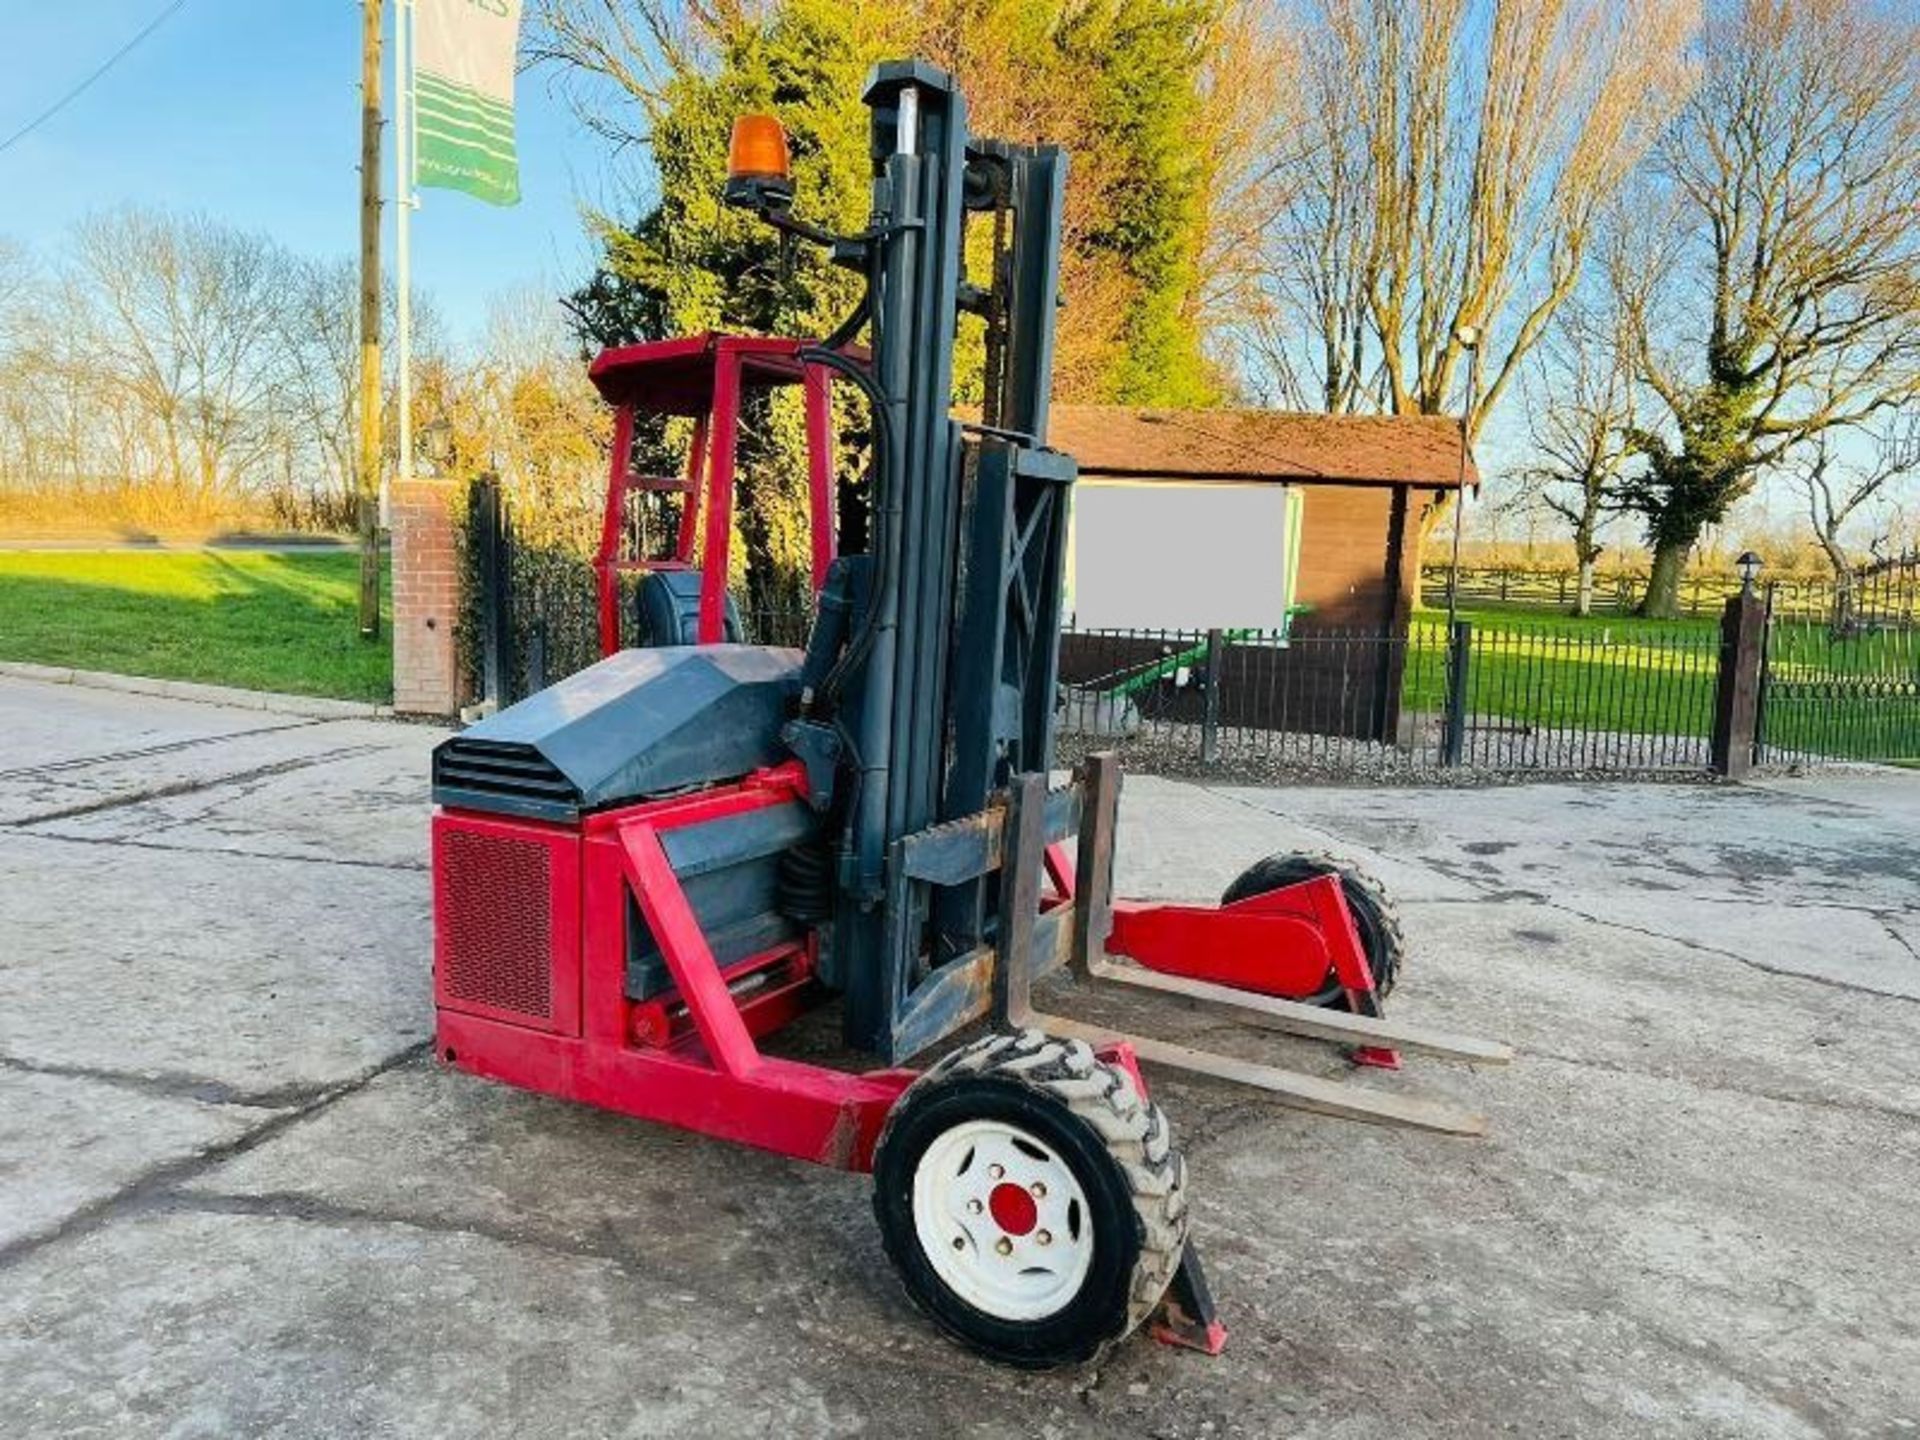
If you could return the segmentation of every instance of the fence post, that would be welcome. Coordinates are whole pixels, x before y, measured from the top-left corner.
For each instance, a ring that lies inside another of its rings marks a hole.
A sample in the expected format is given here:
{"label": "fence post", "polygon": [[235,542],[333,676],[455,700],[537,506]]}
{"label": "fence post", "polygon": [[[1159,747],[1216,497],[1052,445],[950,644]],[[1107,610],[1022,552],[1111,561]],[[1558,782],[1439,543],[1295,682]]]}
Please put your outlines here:
{"label": "fence post", "polygon": [[1470,661],[1472,622],[1465,620],[1455,620],[1449,638],[1445,716],[1441,763],[1449,767],[1459,766],[1463,760],[1467,709],[1466,700]]}
{"label": "fence post", "polygon": [[1752,769],[1761,691],[1761,666],[1767,606],[1748,588],[1726,601],[1721,628],[1722,643],[1716,689],[1714,730],[1711,743],[1710,764],[1713,772],[1731,779],[1741,779]]}
{"label": "fence post", "polygon": [[1206,639],[1206,683],[1201,741],[1201,760],[1204,765],[1212,765],[1218,761],[1218,736],[1223,648],[1223,635],[1221,629],[1209,629]]}
{"label": "fence post", "polygon": [[483,704],[496,709],[511,703],[512,648],[510,586],[511,570],[505,512],[497,476],[485,475],[476,482],[474,500],[479,543],[482,616]]}

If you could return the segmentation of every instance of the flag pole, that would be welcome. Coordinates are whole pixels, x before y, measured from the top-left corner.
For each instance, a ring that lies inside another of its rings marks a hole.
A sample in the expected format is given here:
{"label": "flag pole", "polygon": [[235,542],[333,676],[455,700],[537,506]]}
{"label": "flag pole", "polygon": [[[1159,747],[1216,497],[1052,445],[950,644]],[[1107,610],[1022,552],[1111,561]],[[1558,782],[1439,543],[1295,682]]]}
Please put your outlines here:
{"label": "flag pole", "polygon": [[383,487],[380,400],[380,207],[381,53],[383,0],[363,0],[361,100],[359,327],[360,353],[356,503],[360,548],[359,632],[364,639],[376,639],[380,631],[380,562],[378,528],[378,499]]}
{"label": "flag pole", "polygon": [[395,224],[397,408],[397,478],[402,485],[412,478],[414,456],[411,407],[411,331],[410,218],[417,201],[414,185],[414,105],[411,42],[413,0],[397,0],[394,31],[395,189]]}

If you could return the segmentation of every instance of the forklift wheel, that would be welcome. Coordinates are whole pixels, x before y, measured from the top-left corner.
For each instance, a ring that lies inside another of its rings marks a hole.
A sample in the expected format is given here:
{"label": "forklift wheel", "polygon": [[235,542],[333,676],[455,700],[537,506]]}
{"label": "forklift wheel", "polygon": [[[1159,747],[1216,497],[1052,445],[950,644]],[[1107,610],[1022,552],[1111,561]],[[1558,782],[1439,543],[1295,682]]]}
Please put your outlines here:
{"label": "forklift wheel", "polygon": [[909,1087],[890,1113],[876,1152],[874,1205],[885,1249],[914,1301],[948,1334],[999,1362],[1035,1369],[1087,1361],[1134,1330],[1158,1304],[1181,1260],[1188,1224],[1184,1158],[1172,1147],[1167,1121],[1123,1069],[1097,1059],[1086,1043],[1029,1032],[991,1035],[945,1058]]}
{"label": "forklift wheel", "polygon": [[[1353,916],[1379,999],[1384,999],[1393,989],[1403,962],[1403,940],[1397,914],[1383,887],[1371,877],[1326,855],[1297,853],[1272,855],[1250,866],[1227,887],[1220,902],[1225,905],[1325,875],[1338,875],[1348,907]],[[1346,1008],[1345,991],[1330,968],[1321,991],[1303,998],[1309,1004]]]}

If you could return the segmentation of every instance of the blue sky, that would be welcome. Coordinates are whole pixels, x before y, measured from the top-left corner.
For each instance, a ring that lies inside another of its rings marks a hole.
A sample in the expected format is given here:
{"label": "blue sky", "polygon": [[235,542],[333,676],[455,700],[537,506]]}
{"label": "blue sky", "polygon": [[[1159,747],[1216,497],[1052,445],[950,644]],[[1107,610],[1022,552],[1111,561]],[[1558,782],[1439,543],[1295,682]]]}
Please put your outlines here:
{"label": "blue sky", "polygon": [[[304,253],[349,255],[357,245],[359,6],[352,0],[186,0],[185,6],[69,107],[0,156],[0,231],[53,258],[70,223],[93,211],[128,203],[202,211],[241,227],[263,231]],[[586,274],[593,256],[580,219],[580,206],[631,188],[633,176],[615,171],[607,143],[587,132],[538,74],[519,77],[518,102],[523,199],[516,208],[494,208],[452,191],[424,190],[413,228],[415,286],[430,293],[456,340],[476,337],[490,294],[535,284],[556,292]],[[0,90],[0,138],[12,133],[81,79],[164,8],[164,0],[0,0],[0,47],[10,79]],[[391,159],[383,170],[383,192],[391,189]]]}

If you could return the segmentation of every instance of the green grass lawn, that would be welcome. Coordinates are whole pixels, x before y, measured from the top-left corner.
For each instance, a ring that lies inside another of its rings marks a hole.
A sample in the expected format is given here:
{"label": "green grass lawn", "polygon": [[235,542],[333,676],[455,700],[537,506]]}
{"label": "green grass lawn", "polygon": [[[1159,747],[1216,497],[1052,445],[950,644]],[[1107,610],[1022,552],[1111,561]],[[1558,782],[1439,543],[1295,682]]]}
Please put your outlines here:
{"label": "green grass lawn", "polygon": [[[1490,603],[1463,607],[1458,612],[1460,619],[1471,621],[1477,629],[1522,629],[1535,633],[1587,636],[1603,635],[1623,640],[1658,641],[1675,637],[1707,639],[1719,633],[1719,618],[1698,617],[1658,620],[1617,613],[1580,617],[1565,611],[1523,605]],[[1421,605],[1414,612],[1415,625],[1445,625],[1446,608]]]}
{"label": "green grass lawn", "polygon": [[362,642],[357,632],[358,557],[352,553],[296,554],[202,551],[198,552],[0,552],[0,659],[377,702],[391,698],[391,650],[385,627],[379,643]]}
{"label": "green grass lawn", "polygon": [[[1475,628],[1468,687],[1468,709],[1475,716],[1550,727],[1704,736],[1711,732],[1718,645],[1716,621],[1696,619],[1657,621],[1610,615],[1588,618],[1514,606],[1481,606],[1459,612]],[[1445,611],[1424,609],[1416,614],[1402,700],[1413,709],[1431,711],[1443,708],[1446,683]]]}

